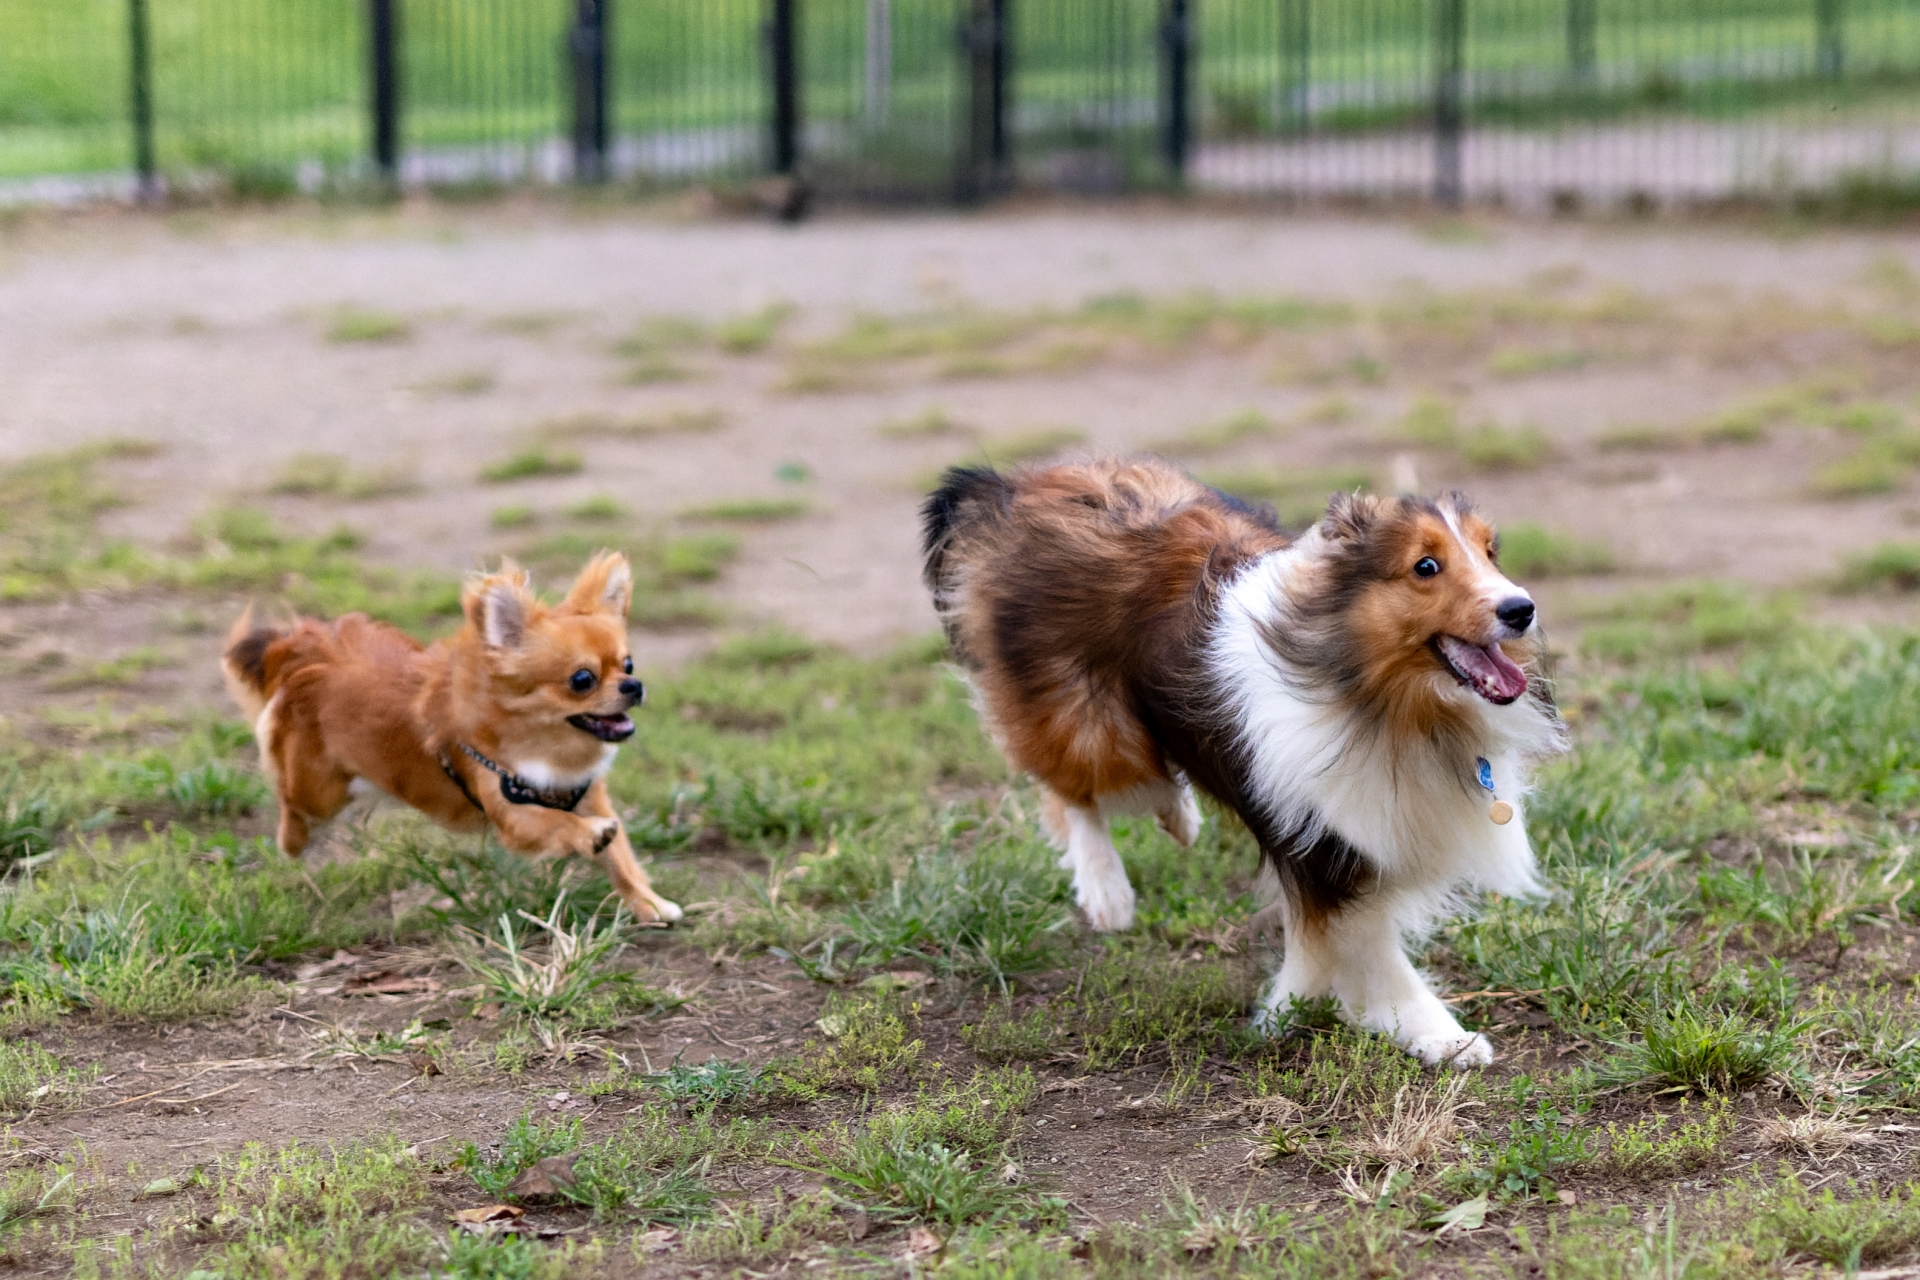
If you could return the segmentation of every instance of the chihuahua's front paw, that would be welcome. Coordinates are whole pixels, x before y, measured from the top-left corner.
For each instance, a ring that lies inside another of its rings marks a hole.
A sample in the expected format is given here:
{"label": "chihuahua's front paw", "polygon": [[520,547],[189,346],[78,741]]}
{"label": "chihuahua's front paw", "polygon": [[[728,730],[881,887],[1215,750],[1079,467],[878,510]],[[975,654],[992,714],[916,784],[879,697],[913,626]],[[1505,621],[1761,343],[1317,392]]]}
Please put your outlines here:
{"label": "chihuahua's front paw", "polygon": [[642,890],[635,900],[630,901],[629,905],[638,921],[648,923],[675,924],[683,919],[684,911],[680,906],[653,893],[649,890]]}

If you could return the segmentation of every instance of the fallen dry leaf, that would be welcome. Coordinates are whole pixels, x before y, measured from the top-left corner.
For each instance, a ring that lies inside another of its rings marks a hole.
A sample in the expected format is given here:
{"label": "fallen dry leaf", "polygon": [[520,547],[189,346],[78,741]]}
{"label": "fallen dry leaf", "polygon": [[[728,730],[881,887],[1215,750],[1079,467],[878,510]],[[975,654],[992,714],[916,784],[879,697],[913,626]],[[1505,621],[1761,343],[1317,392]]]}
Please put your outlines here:
{"label": "fallen dry leaf", "polygon": [[352,978],[345,983],[341,993],[346,996],[372,996],[376,995],[430,993],[440,991],[441,984],[429,976],[409,976],[385,970],[373,974]]}
{"label": "fallen dry leaf", "polygon": [[458,1210],[451,1215],[453,1221],[457,1223],[490,1223],[516,1220],[524,1216],[524,1210],[516,1206],[504,1204],[494,1204],[485,1206]]}
{"label": "fallen dry leaf", "polygon": [[919,1257],[938,1252],[944,1247],[944,1241],[925,1227],[914,1227],[909,1234],[905,1253],[906,1257]]}
{"label": "fallen dry leaf", "polygon": [[577,1181],[574,1165],[578,1158],[577,1154],[543,1158],[521,1173],[507,1188],[507,1194],[522,1199],[530,1199],[558,1196]]}
{"label": "fallen dry leaf", "polygon": [[850,1241],[857,1242],[864,1239],[870,1232],[870,1220],[867,1211],[861,1207],[856,1207],[848,1223],[847,1230]]}
{"label": "fallen dry leaf", "polygon": [[678,1239],[680,1233],[673,1227],[664,1227],[647,1231],[635,1237],[633,1245],[638,1252],[650,1254],[668,1251]]}
{"label": "fallen dry leaf", "polygon": [[435,1058],[431,1054],[423,1052],[416,1052],[407,1054],[407,1061],[420,1076],[432,1076],[443,1074]]}
{"label": "fallen dry leaf", "polygon": [[359,957],[345,950],[336,950],[332,957],[327,960],[301,966],[295,970],[295,981],[302,983],[309,982],[318,977],[353,965]]}

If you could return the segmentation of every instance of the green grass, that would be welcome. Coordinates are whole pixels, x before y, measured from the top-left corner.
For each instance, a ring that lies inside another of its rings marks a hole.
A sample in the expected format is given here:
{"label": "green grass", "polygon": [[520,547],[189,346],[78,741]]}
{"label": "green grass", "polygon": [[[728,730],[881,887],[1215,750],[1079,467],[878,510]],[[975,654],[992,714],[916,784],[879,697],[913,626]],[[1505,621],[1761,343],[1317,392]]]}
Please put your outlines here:
{"label": "green grass", "polygon": [[1180,435],[1151,443],[1146,447],[1151,451],[1178,458],[1210,453],[1252,440],[1271,437],[1279,432],[1279,425],[1260,411],[1249,407],[1216,422],[1194,428]]}
{"label": "green grass", "polygon": [[1674,656],[1726,649],[1782,637],[1800,614],[1800,601],[1788,594],[1764,595],[1737,584],[1706,582],[1649,590],[1636,590],[1574,604],[1565,614],[1582,625],[1580,648],[1592,656],[1612,661],[1637,662],[1659,656]]}
{"label": "green grass", "polygon": [[1613,555],[1604,545],[1553,531],[1533,523],[1522,522],[1503,527],[1499,533],[1500,565],[1507,574],[1520,580],[1557,576],[1575,576],[1608,573],[1617,566]]}
{"label": "green grass", "polygon": [[1541,465],[1553,450],[1548,438],[1539,428],[1529,425],[1510,429],[1489,423],[1464,433],[1458,440],[1459,454],[1469,466],[1482,470],[1497,471],[1533,469]]}
{"label": "green grass", "polygon": [[383,468],[355,469],[342,455],[306,452],[291,459],[269,486],[269,493],[299,496],[326,496],[355,501],[402,495],[418,491],[421,485],[411,468],[398,465]]}
{"label": "green grass", "polygon": [[1269,504],[1274,508],[1283,525],[1292,529],[1304,528],[1319,519],[1331,494],[1366,489],[1372,485],[1371,473],[1361,468],[1332,468],[1328,469],[1200,471],[1195,478],[1228,494],[1252,502]]}
{"label": "green grass", "polygon": [[[610,522],[622,519],[627,513],[626,508],[615,498],[610,495],[595,495],[568,506],[564,513],[569,519],[592,523]],[[500,527],[496,518],[496,527]]]}
{"label": "green grass", "polygon": [[412,324],[404,317],[390,313],[355,309],[343,309],[330,320],[326,332],[327,342],[338,344],[398,343],[410,339],[413,333]]}
{"label": "green grass", "polygon": [[533,445],[481,468],[479,477],[483,482],[499,484],[531,479],[577,474],[584,469],[584,459],[576,452],[550,449],[544,445]]}
{"label": "green grass", "polygon": [[[1085,934],[1026,782],[1008,776],[931,638],[865,658],[779,631],[744,632],[660,678],[608,780],[634,841],[670,897],[707,905],[671,936],[631,931],[590,864],[535,862],[394,812],[341,831],[341,855],[294,865],[253,835],[271,815],[244,726],[226,720],[98,714],[41,725],[85,740],[0,733],[0,855],[19,865],[0,914],[0,1105],[89,1125],[87,1109],[140,1090],[98,1076],[63,1036],[229,1033],[286,1000],[289,972],[339,949],[396,945],[441,959],[462,995],[426,1013],[310,1031],[327,1051],[402,1085],[413,1052],[446,1074],[413,1090],[510,1090],[508,1110],[447,1125],[452,1146],[411,1152],[376,1129],[359,1145],[260,1148],[138,1173],[176,1188],[142,1201],[126,1253],[167,1273],[585,1275],[641,1249],[649,1265],[829,1269],[850,1250],[898,1255],[915,1227],[946,1243],[936,1265],[959,1275],[1053,1275],[1070,1262],[1072,1170],[1044,1159],[1058,1134],[1195,1127],[1231,1178],[1138,1184],[1147,1208],[1092,1230],[1083,1264],[1120,1274],[1409,1275],[1511,1263],[1565,1276],[1665,1273],[1717,1279],[1781,1273],[1793,1261],[1901,1260],[1914,1248],[1912,1191],[1885,1178],[1800,1190],[1770,1177],[1769,1117],[1810,1115],[1844,1134],[1875,1132],[1874,1161],[1906,1151],[1892,1125],[1920,1099],[1920,1034],[1900,958],[1920,897],[1907,851],[1920,792],[1920,636],[1804,622],[1797,602],[1714,582],[1569,600],[1584,655],[1559,681],[1578,749],[1542,767],[1526,815],[1552,893],[1448,921],[1421,956],[1510,1057],[1496,1073],[1433,1073],[1319,1005],[1295,1010],[1285,1039],[1252,1035],[1245,1015],[1269,953],[1246,932],[1257,903],[1251,838],[1216,812],[1187,852],[1142,819],[1115,823],[1115,843],[1139,892],[1139,926],[1121,939]],[[221,512],[145,570],[154,590],[202,591],[209,577],[314,592],[372,591],[352,536],[294,537],[256,513]],[[79,1164],[0,1178],[0,1229],[18,1250],[90,1274],[136,1274],[105,1235],[129,1229]],[[661,601],[722,570],[733,544],[653,537],[630,547],[643,599]],[[501,1196],[580,1230],[572,1245],[449,1236],[439,1213]],[[1517,554],[1510,529],[1507,560],[1572,573],[1584,552],[1552,532]],[[764,979],[784,1031],[735,1015],[734,993]],[[549,553],[570,570],[594,539],[554,512]],[[1904,558],[1888,551],[1860,583],[1899,585]],[[677,1060],[631,1021],[693,1041]],[[597,1110],[551,1106],[561,1087]]]}
{"label": "green grass", "polygon": [[728,420],[724,412],[713,408],[678,408],[650,415],[626,418],[598,412],[585,412],[543,422],[538,429],[538,435],[552,439],[595,438],[643,440],[662,436],[709,434],[724,427]]}
{"label": "green grass", "polygon": [[682,519],[744,523],[767,523],[793,519],[807,514],[811,505],[803,498],[740,498],[720,501],[684,509],[679,513]]}
{"label": "green grass", "polygon": [[1838,583],[1842,590],[1855,592],[1881,590],[1908,592],[1920,589],[1920,543],[1885,542],[1868,551],[1848,557],[1843,564]]}

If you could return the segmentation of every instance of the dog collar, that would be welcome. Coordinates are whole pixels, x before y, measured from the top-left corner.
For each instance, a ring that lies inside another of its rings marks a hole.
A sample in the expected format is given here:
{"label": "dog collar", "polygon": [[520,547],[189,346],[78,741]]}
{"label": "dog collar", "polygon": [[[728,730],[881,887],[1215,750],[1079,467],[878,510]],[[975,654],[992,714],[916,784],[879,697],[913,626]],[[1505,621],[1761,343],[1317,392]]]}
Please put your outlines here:
{"label": "dog collar", "polygon": [[1478,784],[1491,796],[1495,796],[1489,808],[1489,817],[1497,825],[1504,825],[1512,819],[1514,812],[1511,804],[1497,798],[1490,761],[1483,757],[1476,757]]}
{"label": "dog collar", "polygon": [[[585,796],[592,785],[591,779],[575,788],[538,788],[464,743],[459,743],[460,750],[475,762],[499,777],[502,795],[511,804],[530,805],[571,812]],[[452,765],[451,759],[443,753],[440,760],[442,768],[476,807],[482,807]]]}

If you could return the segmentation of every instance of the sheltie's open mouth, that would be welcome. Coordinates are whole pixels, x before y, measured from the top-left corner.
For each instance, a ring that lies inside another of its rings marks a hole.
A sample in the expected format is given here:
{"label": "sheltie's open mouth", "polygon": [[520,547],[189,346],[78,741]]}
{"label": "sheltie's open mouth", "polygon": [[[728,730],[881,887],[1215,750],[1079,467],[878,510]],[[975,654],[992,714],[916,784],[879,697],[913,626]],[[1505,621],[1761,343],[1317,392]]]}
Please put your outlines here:
{"label": "sheltie's open mouth", "polygon": [[1527,675],[1496,645],[1477,646],[1449,635],[1439,635],[1432,641],[1435,651],[1454,676],[1464,685],[1490,702],[1504,706],[1516,700],[1527,691]]}
{"label": "sheltie's open mouth", "polygon": [[622,742],[633,735],[636,727],[630,717],[624,713],[613,715],[595,715],[582,713],[567,718],[569,723],[605,742],[614,743]]}

